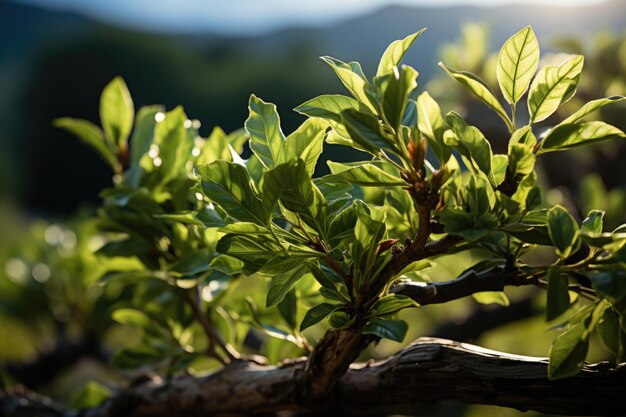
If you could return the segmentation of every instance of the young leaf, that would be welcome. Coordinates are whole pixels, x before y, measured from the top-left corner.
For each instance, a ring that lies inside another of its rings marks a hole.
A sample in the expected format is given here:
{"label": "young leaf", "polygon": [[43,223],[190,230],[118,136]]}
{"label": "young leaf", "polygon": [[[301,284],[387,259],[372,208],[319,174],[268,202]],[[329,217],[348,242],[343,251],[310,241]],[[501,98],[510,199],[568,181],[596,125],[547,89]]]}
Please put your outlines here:
{"label": "young leaf", "polygon": [[532,172],[535,164],[535,155],[532,151],[532,148],[523,144],[518,143],[509,147],[508,160],[508,170],[516,175],[526,175]]}
{"label": "young leaf", "polygon": [[133,123],[134,113],[134,109],[132,99],[125,83],[122,78],[118,76],[113,79],[104,89],[100,98],[100,118],[106,138],[113,143],[119,148],[126,148],[126,142],[131,131]]}
{"label": "young leaf", "polygon": [[316,324],[324,319],[329,315],[338,309],[342,307],[341,305],[326,303],[322,303],[314,307],[307,311],[300,325],[300,330],[301,332],[310,327]]}
{"label": "young leaf", "polygon": [[512,122],[501,105],[485,82],[475,75],[469,72],[461,71],[457,71],[449,68],[440,62],[439,66],[445,70],[450,76],[464,86],[469,91],[486,104],[500,116],[507,126],[510,131],[515,130]]}
{"label": "young leaf", "polygon": [[77,392],[73,394],[70,400],[70,407],[76,410],[95,408],[110,397],[111,393],[110,389],[100,383],[93,381],[89,381],[80,388],[79,388]]}
{"label": "young leaf", "polygon": [[607,105],[620,102],[626,99],[626,97],[622,96],[611,96],[611,97],[593,100],[589,102],[584,105],[577,111],[561,122],[560,124],[571,124],[579,122],[582,119],[589,114]]}
{"label": "young leaf", "polygon": [[135,123],[135,127],[130,140],[130,166],[137,166],[142,156],[148,152],[154,136],[155,127],[157,123],[155,119],[156,114],[164,111],[163,106],[154,105],[156,106],[143,107],[137,112]]}
{"label": "young leaf", "polygon": [[345,63],[337,59],[326,56],[320,58],[329,65],[347,89],[354,97],[373,111],[375,111],[366,93],[365,88],[368,84],[364,74],[359,63],[355,62]]}
{"label": "young leaf", "polygon": [[377,71],[376,76],[384,75],[392,72],[394,67],[397,67],[405,54],[417,37],[419,37],[426,29],[425,27],[417,32],[404,38],[404,39],[394,41],[387,47],[380,60]]}
{"label": "young leaf", "polygon": [[558,205],[548,211],[548,230],[550,238],[556,249],[557,254],[562,258],[567,258],[569,255],[579,235],[579,230],[578,226],[573,218],[566,209]]}
{"label": "young leaf", "polygon": [[343,210],[333,217],[329,227],[329,234],[330,244],[334,247],[338,245],[342,240],[347,239],[351,240],[354,239],[354,229],[358,218],[357,213],[360,205],[366,204],[359,200],[355,200],[351,205]]}
{"label": "young leaf", "polygon": [[511,147],[516,144],[522,144],[528,147],[532,148],[536,145],[537,141],[535,136],[532,131],[531,126],[527,125],[513,132],[509,141],[509,153]]}
{"label": "young leaf", "polygon": [[602,319],[598,324],[597,329],[605,346],[615,355],[618,363],[622,361],[626,353],[626,329],[622,327],[620,321],[623,320],[615,310],[611,308],[607,308],[604,312]]}
{"label": "young leaf", "polygon": [[341,113],[346,110],[351,109],[361,112],[369,112],[369,108],[357,100],[343,95],[321,95],[306,102],[295,108],[295,111],[310,117],[316,117],[333,120],[337,122],[341,121]]}
{"label": "young leaf", "polygon": [[322,151],[322,144],[328,127],[328,123],[319,119],[308,119],[290,135],[286,139],[278,155],[276,164],[284,163],[299,158],[304,161],[309,176],[313,176],[317,161]]}
{"label": "young leaf", "polygon": [[548,272],[547,307],[546,314],[546,320],[550,321],[558,317],[570,308],[570,299],[568,289],[568,282],[566,277],[561,276],[560,272],[560,268],[557,266],[549,269]]}
{"label": "young leaf", "polygon": [[582,222],[581,231],[583,233],[590,233],[597,234],[602,233],[603,227],[603,219],[605,212],[601,210],[592,210]]}
{"label": "young leaf", "polygon": [[146,345],[138,345],[140,346],[127,347],[116,353],[111,360],[111,365],[115,368],[122,370],[130,370],[139,368],[143,366],[159,363],[164,360],[169,353]]}
{"label": "young leaf", "polygon": [[151,320],[145,313],[139,310],[130,308],[123,308],[114,311],[111,316],[113,320],[123,325],[132,326],[140,328],[145,328],[150,324]]}
{"label": "young leaf", "polygon": [[335,180],[346,181],[363,186],[407,186],[407,182],[400,178],[386,172],[372,163],[367,163],[355,166],[344,165],[344,164],[328,161],[328,165],[333,175],[324,177],[325,180],[331,182]]}
{"label": "young leaf", "polygon": [[506,41],[499,52],[496,73],[500,88],[507,102],[513,105],[518,101],[527,90],[534,75],[537,69],[539,58],[539,46],[534,33],[531,27],[527,26],[515,34]]}
{"label": "young leaf", "polygon": [[251,222],[263,225],[267,224],[267,216],[264,210],[262,203],[253,187],[250,177],[245,167],[234,163],[219,160],[210,164],[196,167],[195,172],[199,179],[203,191],[210,200],[216,203],[232,217],[238,220]]}
{"label": "young leaf", "polygon": [[[306,262],[302,262],[302,259],[293,257],[287,260],[278,262],[281,266],[280,273],[276,265],[272,265],[272,270],[270,271],[264,267],[259,272],[259,274],[263,275],[267,273],[276,274],[272,276],[267,292],[266,301],[266,306],[270,307],[281,302],[286,295],[292,288],[294,284],[308,272],[308,267]],[[274,261],[269,262],[274,263]]]}
{"label": "young leaf", "polygon": [[550,360],[548,370],[549,379],[554,380],[577,375],[582,368],[588,349],[588,338],[584,337],[586,330],[585,322],[581,322],[559,335],[550,347],[549,356]]}
{"label": "young leaf", "polygon": [[295,162],[292,161],[287,163],[282,163],[267,171],[263,174],[261,187],[262,191],[262,203],[266,219],[268,225],[275,207],[282,195],[284,191],[289,185],[289,180]]}
{"label": "young leaf", "polygon": [[601,141],[619,138],[624,139],[626,136],[621,130],[611,125],[598,121],[584,123],[562,124],[552,129],[541,143],[540,148],[537,154],[568,149]]}
{"label": "young leaf", "polygon": [[580,76],[584,62],[584,58],[581,54],[572,58],[559,66],[547,66],[541,69],[533,81],[528,96],[528,107],[530,118],[530,123],[536,123],[546,119],[557,110],[559,106],[569,100],[574,95]]}
{"label": "young leaf", "polygon": [[245,128],[250,136],[250,149],[257,155],[264,167],[271,168],[277,159],[285,138],[281,130],[280,123],[280,119],[274,104],[264,102],[253,94],[250,98],[249,103],[249,116],[245,122]]}
{"label": "young leaf", "polygon": [[160,179],[160,183],[163,187],[168,181],[177,177],[183,173],[186,175],[188,171],[187,164],[187,159],[191,153],[194,146],[194,140],[196,135],[195,131],[186,128],[185,123],[188,119],[182,107],[178,106],[165,114],[163,119],[156,124],[153,141],[154,149],[158,151],[157,157],[148,156],[147,160],[151,163],[148,167],[143,163],[143,158],[140,163],[143,168],[149,171],[156,171]]}
{"label": "young leaf", "polygon": [[363,327],[363,334],[371,334],[382,338],[386,338],[394,341],[400,343],[404,340],[408,327],[407,323],[402,320],[387,320],[379,318],[373,318]]}
{"label": "young leaf", "polygon": [[446,115],[446,119],[455,135],[445,137],[446,144],[458,150],[461,155],[474,162],[476,166],[474,168],[484,173],[488,178],[492,179],[493,175],[491,165],[493,156],[491,146],[480,131],[475,126],[469,126],[457,113],[451,112]]}
{"label": "young leaf", "polygon": [[281,195],[280,200],[285,208],[299,215],[306,224],[322,235],[324,235],[325,227],[326,206],[327,204],[322,194],[312,181],[306,170],[303,160],[299,159],[289,166],[291,166],[290,173],[286,179],[287,184]]}
{"label": "young leaf", "polygon": [[366,113],[360,113],[354,110],[346,110],[341,115],[343,124],[357,148],[362,149],[374,155],[379,155],[381,149],[394,151],[395,147],[392,141],[389,137],[383,130],[376,116]]}
{"label": "young leaf", "polygon": [[114,172],[121,172],[122,168],[116,156],[111,150],[105,141],[103,131],[92,123],[84,120],[65,117],[54,120],[54,127],[62,128],[74,134],[86,144],[97,152]]}
{"label": "young leaf", "polygon": [[472,294],[472,296],[478,303],[483,304],[496,304],[505,307],[509,307],[510,303],[509,299],[503,291],[485,291],[481,292]]}
{"label": "young leaf", "polygon": [[390,294],[376,301],[376,303],[372,306],[371,313],[372,316],[382,316],[394,313],[403,309],[413,307],[418,307],[419,305],[414,301],[410,298],[406,296],[395,294]]}
{"label": "young leaf", "polygon": [[291,330],[295,329],[297,325],[298,307],[298,300],[296,296],[296,292],[293,287],[285,296],[281,302],[276,306],[280,315],[285,321]]}
{"label": "young leaf", "polygon": [[428,92],[424,92],[418,96],[416,103],[417,115],[417,125],[420,132],[426,137],[429,146],[433,151],[441,164],[445,164],[450,159],[451,150],[449,146],[444,143],[444,133],[447,128],[447,125],[441,114],[440,108],[436,101],[430,96]]}
{"label": "young leaf", "polygon": [[389,75],[385,76],[385,79],[381,86],[382,100],[382,109],[386,119],[393,129],[397,131],[405,115],[409,95],[417,86],[417,80],[418,72],[412,67],[403,65],[400,69],[394,69]]}

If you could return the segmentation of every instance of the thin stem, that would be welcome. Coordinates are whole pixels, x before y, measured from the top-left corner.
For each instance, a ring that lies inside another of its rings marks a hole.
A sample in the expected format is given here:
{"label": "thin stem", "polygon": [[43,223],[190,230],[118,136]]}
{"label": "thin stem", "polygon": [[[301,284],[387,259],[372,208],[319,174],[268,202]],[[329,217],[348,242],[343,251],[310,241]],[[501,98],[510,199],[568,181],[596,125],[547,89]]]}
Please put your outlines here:
{"label": "thin stem", "polygon": [[512,111],[512,115],[511,122],[512,120],[512,125],[510,128],[512,134],[516,129],[516,103],[513,103],[511,106]]}
{"label": "thin stem", "polygon": [[181,292],[185,300],[191,308],[194,317],[202,327],[209,340],[210,347],[211,346],[217,345],[228,358],[223,358],[217,355],[213,348],[210,348],[210,351],[214,357],[220,360],[225,364],[241,359],[241,355],[237,352],[235,348],[225,341],[219,333],[215,330],[210,322],[201,308],[201,303],[197,286],[188,290],[181,289]]}
{"label": "thin stem", "polygon": [[406,168],[400,165],[396,162],[381,149],[380,152],[380,154],[381,158],[392,164],[401,172],[407,171],[406,170]]}

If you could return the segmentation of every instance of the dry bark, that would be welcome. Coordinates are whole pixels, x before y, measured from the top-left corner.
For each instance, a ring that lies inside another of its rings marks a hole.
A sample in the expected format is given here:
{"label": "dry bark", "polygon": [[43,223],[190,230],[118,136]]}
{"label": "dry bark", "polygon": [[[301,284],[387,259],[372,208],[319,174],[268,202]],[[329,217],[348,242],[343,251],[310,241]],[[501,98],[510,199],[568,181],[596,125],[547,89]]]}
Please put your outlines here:
{"label": "dry bark", "polygon": [[[323,401],[306,401],[300,391],[306,374],[306,361],[301,359],[282,366],[264,366],[249,362],[237,361],[210,375],[201,377],[186,376],[168,380],[155,380],[122,390],[100,407],[82,412],[83,417],[240,415],[283,410],[343,410],[355,412],[387,406],[426,403],[454,400],[470,404],[488,404],[562,415],[623,415],[626,411],[626,363],[614,368],[605,363],[587,365],[577,376],[552,382],[547,377],[547,359],[513,355],[488,350],[467,344],[432,338],[422,338],[395,355],[383,361],[354,365],[341,377],[328,397]],[[25,416],[38,414],[11,414],[1,404],[12,403],[0,397],[0,413],[8,417],[18,415]],[[37,409],[41,414],[41,403]]]}

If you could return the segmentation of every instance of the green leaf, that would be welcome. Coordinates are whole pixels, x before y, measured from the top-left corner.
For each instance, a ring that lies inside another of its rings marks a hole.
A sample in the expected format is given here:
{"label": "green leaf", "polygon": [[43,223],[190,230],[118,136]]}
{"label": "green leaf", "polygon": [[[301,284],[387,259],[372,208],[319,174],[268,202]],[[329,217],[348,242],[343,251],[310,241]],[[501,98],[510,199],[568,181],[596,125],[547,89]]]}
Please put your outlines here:
{"label": "green leaf", "polygon": [[371,334],[382,338],[386,338],[394,341],[400,343],[404,340],[408,327],[407,323],[402,320],[387,320],[379,318],[373,318],[363,327],[363,334]]}
{"label": "green leaf", "polygon": [[133,123],[134,113],[134,109],[132,99],[125,83],[122,78],[118,76],[113,79],[104,89],[100,98],[100,118],[106,138],[117,145],[120,148],[126,148],[126,142],[131,131]]}
{"label": "green leaf", "polygon": [[469,126],[456,112],[451,112],[446,115],[446,119],[455,134],[445,138],[446,144],[453,147],[462,155],[466,158],[474,162],[475,167],[469,167],[483,172],[488,178],[493,179],[492,168],[491,166],[493,154],[489,143],[481,132],[475,126]]}
{"label": "green leaf", "polygon": [[445,164],[450,159],[451,150],[449,146],[444,143],[444,132],[448,128],[446,123],[441,114],[440,108],[436,101],[430,96],[428,92],[424,92],[418,96],[416,103],[417,115],[417,126],[420,132],[426,137],[429,146],[433,151],[441,164]]}
{"label": "green leaf", "polygon": [[541,147],[537,153],[538,154],[567,149],[601,141],[619,138],[626,138],[626,135],[619,129],[611,125],[598,121],[584,123],[562,124],[552,129],[541,143]]}
{"label": "green leaf", "polygon": [[104,137],[102,130],[92,123],[85,120],[64,117],[55,120],[53,124],[55,127],[62,128],[77,136],[84,143],[97,152],[114,172],[121,172],[121,166],[116,156],[106,143]]}
{"label": "green leaf", "polygon": [[202,248],[186,254],[180,257],[179,260],[172,264],[170,271],[173,277],[182,278],[196,278],[201,274],[208,271],[210,269],[209,265],[215,256],[216,254],[211,251],[207,248]]}
{"label": "green leaf", "polygon": [[407,186],[407,182],[400,178],[388,173],[372,163],[365,163],[360,165],[354,166],[328,161],[327,163],[331,171],[332,175],[324,177],[325,180],[331,182],[336,180],[345,181],[363,186]]}
{"label": "green leaf", "polygon": [[576,123],[583,119],[587,115],[607,105],[620,102],[626,99],[626,97],[622,96],[612,96],[610,97],[593,100],[589,102],[584,105],[577,111],[561,122],[560,124],[571,124]]}
{"label": "green leaf", "polygon": [[324,319],[329,315],[338,309],[342,307],[341,305],[326,303],[322,303],[314,307],[307,311],[300,325],[300,330],[301,332],[310,327],[316,324]]}
{"label": "green leaf", "polygon": [[363,202],[359,200],[355,200],[352,204],[333,217],[329,227],[329,237],[331,246],[334,247],[340,244],[342,240],[349,239],[350,243],[353,238],[354,240],[354,229],[358,219],[357,210],[362,209]]}
{"label": "green leaf", "polygon": [[290,179],[293,169],[294,161],[287,163],[282,163],[267,171],[263,174],[261,186],[262,192],[262,202],[266,217],[267,224],[268,225],[275,207],[285,190],[289,185]]}
{"label": "green leaf", "polygon": [[229,255],[244,262],[245,266],[246,272],[256,272],[265,265],[273,256],[286,253],[284,248],[273,242],[266,239],[261,240],[257,237],[248,235],[228,234],[219,239],[216,249],[219,253]]}
{"label": "green leaf", "polygon": [[355,62],[345,63],[332,57],[324,56],[320,58],[329,65],[343,84],[354,97],[373,111],[375,111],[366,92],[367,81],[359,63]]}
{"label": "green leaf", "polygon": [[451,77],[457,81],[478,98],[486,104],[500,116],[510,130],[513,131],[514,127],[506,112],[485,82],[475,75],[469,72],[461,71],[456,71],[447,67],[442,63],[440,61],[439,66],[445,70]]}
{"label": "green leaf", "polygon": [[370,315],[375,316],[382,316],[394,313],[403,309],[413,307],[420,307],[415,301],[410,298],[406,296],[395,294],[389,294],[376,301],[376,302],[372,307]]}
{"label": "green leaf", "polygon": [[161,362],[170,353],[144,345],[125,348],[115,354],[111,360],[111,365],[115,368],[123,370],[130,370],[139,368],[143,366],[155,364]]}
{"label": "green leaf", "polygon": [[343,95],[321,95],[302,104],[294,109],[297,112],[310,117],[316,117],[333,120],[337,122],[341,122],[341,113],[346,110],[352,109],[361,112],[369,112],[369,108],[357,100]]}
{"label": "green leaf", "polygon": [[105,386],[93,381],[89,381],[77,390],[72,396],[70,400],[70,408],[77,410],[95,408],[110,397],[111,391]]}
{"label": "green leaf", "polygon": [[252,181],[245,167],[235,163],[219,160],[210,164],[196,167],[195,172],[200,179],[200,184],[205,195],[212,201],[216,203],[232,217],[241,221],[247,221],[263,225],[267,225],[267,215],[264,210],[262,203],[253,187]]}
{"label": "green leaf", "polygon": [[298,214],[306,224],[322,235],[324,235],[325,227],[326,202],[322,194],[312,181],[306,170],[306,167],[303,161],[300,159],[290,165],[291,167],[286,186],[281,194],[280,201],[286,209]]}
{"label": "green leaf", "polygon": [[280,123],[280,119],[274,104],[265,102],[253,94],[250,98],[249,103],[249,116],[245,122],[245,128],[250,136],[250,148],[258,157],[264,167],[269,168],[273,167],[277,159],[283,145],[285,138],[281,130]]}
{"label": "green leaf", "polygon": [[289,292],[286,293],[282,301],[280,301],[277,305],[278,310],[281,316],[285,321],[291,330],[295,329],[297,325],[297,299],[295,289],[292,288]]}
{"label": "green leaf", "polygon": [[425,27],[417,32],[404,38],[404,39],[394,41],[388,46],[380,59],[376,75],[378,76],[387,74],[392,72],[394,67],[397,67],[405,54],[417,37],[419,37],[426,29]]}
{"label": "green leaf", "polygon": [[626,313],[626,272],[623,268],[619,268],[612,271],[601,271],[590,276],[594,290],[598,293],[599,296],[609,301],[618,312],[622,313]]}
{"label": "green leaf", "polygon": [[547,305],[546,316],[546,320],[550,321],[558,317],[570,308],[570,300],[568,288],[568,281],[566,277],[560,275],[560,267],[556,266],[548,269]]}
{"label": "green leaf", "polygon": [[478,303],[483,304],[496,304],[505,307],[509,306],[510,302],[508,298],[504,292],[500,291],[483,291],[485,292],[475,293],[471,295]]}
{"label": "green leaf", "polygon": [[588,349],[588,338],[585,337],[586,329],[584,322],[580,322],[558,336],[551,346],[549,353],[550,363],[549,361],[548,372],[549,379],[554,380],[573,376],[579,373],[584,363]]}
{"label": "green leaf", "polygon": [[607,308],[604,312],[602,319],[598,324],[597,329],[605,346],[615,355],[618,363],[622,362],[626,352],[626,329],[620,324],[623,319],[613,308]]}
{"label": "green leaf", "polygon": [[308,119],[295,131],[289,135],[284,143],[276,161],[276,165],[294,160],[298,158],[302,159],[306,166],[308,175],[313,177],[317,161],[322,151],[323,142],[328,126],[327,122],[317,119]]}
{"label": "green leaf", "polygon": [[179,106],[171,111],[166,113],[164,119],[156,124],[153,142],[154,148],[158,153],[155,155],[146,155],[141,159],[140,164],[143,169],[148,172],[156,172],[160,187],[154,186],[152,190],[153,194],[158,194],[169,180],[182,176],[187,176],[188,172],[187,161],[193,149],[196,135],[195,130],[186,128],[185,124],[188,119],[181,106]]}
{"label": "green leaf", "polygon": [[382,102],[382,108],[385,118],[392,128],[397,131],[405,115],[408,99],[410,94],[417,86],[417,80],[418,72],[412,67],[403,65],[400,69],[394,69],[390,74],[385,76],[380,85]]}
{"label": "green leaf", "polygon": [[211,132],[208,138],[199,146],[200,152],[196,160],[196,165],[202,165],[210,163],[216,160],[221,159],[233,162],[233,155],[237,155],[241,153],[244,144],[248,142],[249,137],[245,129],[238,129],[227,135],[222,128],[215,126]]}
{"label": "green leaf", "polygon": [[556,111],[560,105],[569,100],[575,93],[583,66],[584,58],[582,55],[578,55],[559,66],[547,66],[541,69],[533,81],[528,96],[528,107],[530,118],[530,123],[536,123],[546,119]]}
{"label": "green leaf", "polygon": [[324,266],[321,267],[315,263],[311,263],[309,266],[312,273],[315,279],[322,287],[335,291],[338,285],[342,285],[342,281],[336,272],[331,269]]}
{"label": "green leaf", "polygon": [[598,234],[602,233],[603,225],[603,219],[605,212],[601,210],[593,210],[588,213],[587,217],[583,220],[581,228],[581,233],[589,233]]}
{"label": "green leaf", "polygon": [[145,328],[149,325],[151,320],[145,313],[141,311],[136,309],[127,308],[123,308],[114,311],[111,316],[113,320],[121,324],[141,328]]}
{"label": "green leaf", "polygon": [[527,125],[517,130],[512,134],[508,145],[510,150],[511,147],[516,144],[522,144],[528,147],[532,148],[536,145],[537,141],[535,136],[532,131],[531,126]]}
{"label": "green leaf", "polygon": [[271,260],[271,268],[262,268],[258,273],[262,275],[272,274],[266,298],[266,306],[270,307],[281,302],[288,292],[292,289],[294,284],[308,272],[308,268],[307,263],[296,257],[292,257],[284,260]]}
{"label": "green leaf", "polygon": [[153,140],[155,129],[157,123],[155,119],[156,114],[165,110],[162,106],[155,105],[155,106],[142,107],[136,115],[135,126],[133,133],[130,140],[130,166],[138,166],[142,156],[149,152],[150,146]]}
{"label": "green leaf", "polygon": [[562,258],[567,258],[569,255],[579,235],[579,230],[578,226],[573,218],[566,209],[558,205],[548,210],[548,230],[550,238],[556,249],[557,254]]}
{"label": "green leaf", "polygon": [[508,160],[509,158],[508,169],[509,171],[516,175],[525,175],[529,174],[534,170],[536,156],[533,152],[531,147],[520,143],[516,143],[509,147]]}
{"label": "green leaf", "polygon": [[528,88],[537,68],[539,60],[539,46],[534,33],[531,27],[527,26],[509,38],[504,44],[499,52],[496,73],[500,88],[506,101],[511,104],[515,104],[521,98]]}
{"label": "green leaf", "polygon": [[356,147],[375,155],[379,155],[381,149],[394,151],[395,147],[393,142],[383,130],[381,125],[376,116],[368,113],[360,113],[354,110],[348,110],[341,113],[343,123],[349,135]]}

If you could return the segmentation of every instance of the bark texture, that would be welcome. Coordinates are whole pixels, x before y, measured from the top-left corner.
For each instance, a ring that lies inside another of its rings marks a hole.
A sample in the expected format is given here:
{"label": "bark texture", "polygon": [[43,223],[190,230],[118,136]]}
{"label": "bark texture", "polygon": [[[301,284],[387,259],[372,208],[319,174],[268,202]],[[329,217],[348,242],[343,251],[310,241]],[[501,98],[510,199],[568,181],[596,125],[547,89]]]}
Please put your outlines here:
{"label": "bark texture", "polygon": [[[306,375],[304,359],[278,367],[238,361],[209,376],[199,377],[186,376],[166,381],[155,380],[123,390],[101,407],[83,412],[82,417],[239,415],[289,409],[296,410],[343,410],[356,412],[382,406],[425,403],[454,400],[472,404],[488,404],[562,415],[623,415],[626,411],[626,363],[612,369],[607,363],[588,365],[575,377],[554,381],[547,380],[547,359],[513,355],[488,350],[467,344],[432,338],[422,338],[392,357],[381,361],[351,366],[324,401],[305,402],[299,390]],[[8,416],[38,414],[15,414],[1,408],[3,404],[15,404],[0,397],[0,414]]]}

